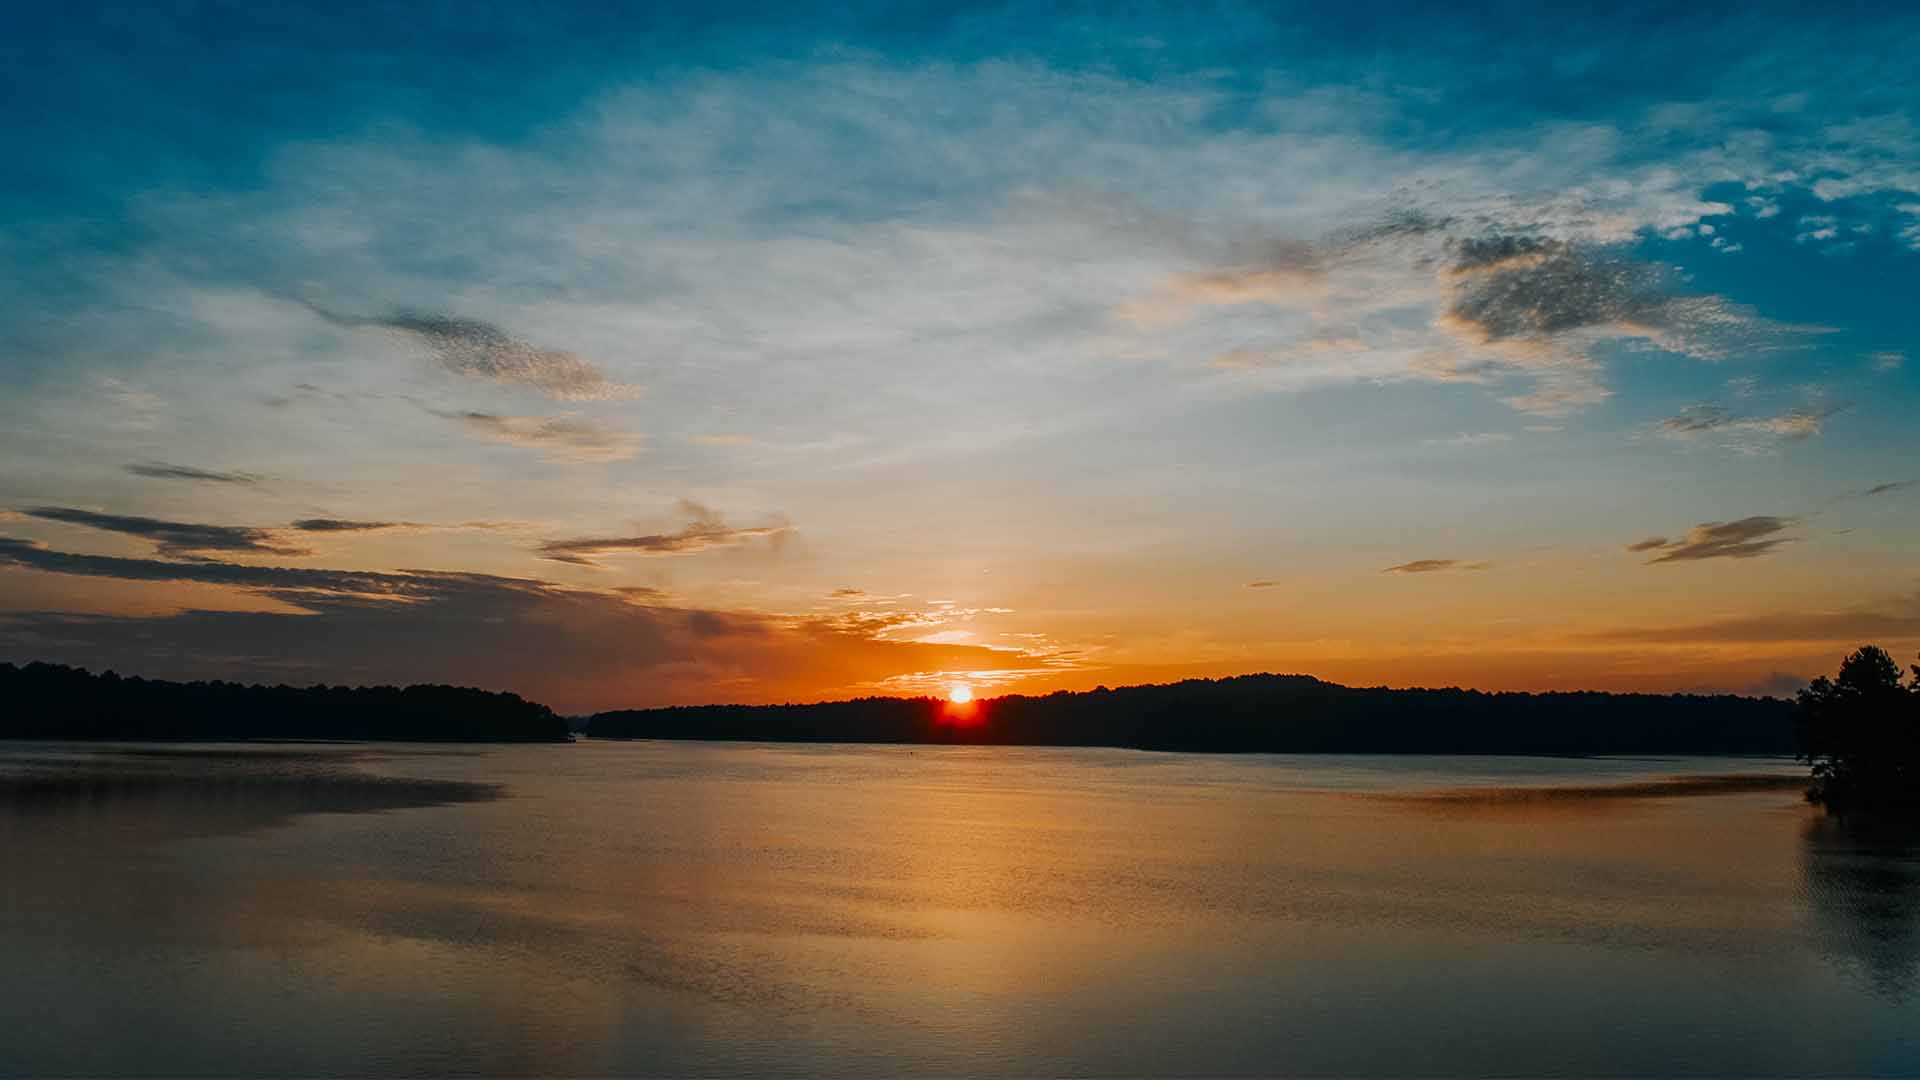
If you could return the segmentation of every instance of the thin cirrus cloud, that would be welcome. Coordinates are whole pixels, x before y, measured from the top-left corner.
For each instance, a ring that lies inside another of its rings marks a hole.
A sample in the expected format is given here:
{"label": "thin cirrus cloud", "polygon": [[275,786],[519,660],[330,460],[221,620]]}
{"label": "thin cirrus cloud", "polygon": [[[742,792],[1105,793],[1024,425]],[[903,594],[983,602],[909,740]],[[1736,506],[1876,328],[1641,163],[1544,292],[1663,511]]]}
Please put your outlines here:
{"label": "thin cirrus cloud", "polygon": [[343,327],[385,330],[425,346],[441,368],[455,375],[529,388],[560,400],[605,400],[633,396],[638,389],[610,377],[593,362],[567,351],[541,347],[514,336],[488,322],[436,313],[402,310],[378,318],[345,315],[303,300],[301,304],[329,323]]}
{"label": "thin cirrus cloud", "polygon": [[1847,408],[1845,403],[1809,408],[1797,408],[1762,417],[1743,417],[1722,406],[1707,404],[1691,406],[1658,424],[1659,433],[1670,438],[1685,440],[1708,435],[1726,436],[1736,447],[1753,436],[1770,437],[1789,442],[1803,441],[1822,434],[1826,420]]}
{"label": "thin cirrus cloud", "polygon": [[1669,435],[1683,437],[1724,428],[1735,420],[1730,410],[1720,406],[1704,404],[1687,407],[1677,414],[1661,422],[1659,426],[1661,431]]}
{"label": "thin cirrus cloud", "polygon": [[1665,537],[1652,537],[1627,545],[1626,550],[1633,553],[1659,553],[1648,562],[1653,564],[1723,559],[1748,559],[1769,555],[1781,545],[1793,542],[1794,538],[1780,535],[1796,523],[1796,519],[1774,516],[1753,516],[1733,521],[1700,523],[1694,526],[1679,540],[1670,540]]}
{"label": "thin cirrus cloud", "polygon": [[525,528],[529,523],[517,521],[467,521],[444,524],[408,521],[377,521],[317,517],[294,520],[287,528],[301,532],[331,534],[350,534],[384,532],[413,532],[435,530],[469,530],[486,531]]}
{"label": "thin cirrus cloud", "polygon": [[394,531],[411,531],[429,527],[416,522],[361,521],[327,518],[310,518],[293,521],[288,527],[298,531],[318,533],[356,533]]}
{"label": "thin cirrus cloud", "polygon": [[30,517],[137,537],[151,541],[157,554],[173,558],[199,558],[211,553],[272,555],[288,557],[312,556],[312,549],[290,546],[275,530],[252,527],[180,522],[137,516],[98,513],[81,509],[61,507],[35,507],[23,512]]}
{"label": "thin cirrus cloud", "polygon": [[236,485],[259,485],[263,479],[260,475],[244,472],[221,472],[162,462],[127,464],[124,469],[131,474],[153,479],[180,480]]}
{"label": "thin cirrus cloud", "polygon": [[599,557],[614,555],[666,556],[692,553],[714,548],[735,546],[757,539],[782,540],[792,529],[784,522],[755,527],[736,527],[729,525],[712,509],[691,500],[682,500],[678,509],[693,520],[676,532],[616,537],[590,537],[547,541],[536,548],[539,557],[552,561],[590,567],[600,567]]}
{"label": "thin cirrus cloud", "polygon": [[1452,571],[1478,571],[1488,569],[1493,565],[1489,562],[1477,562],[1452,559],[1421,559],[1385,568],[1382,572],[1401,574],[1419,574]]}
{"label": "thin cirrus cloud", "polygon": [[1506,432],[1490,431],[1486,432],[1464,432],[1448,437],[1424,440],[1429,445],[1473,447],[1498,445],[1512,441],[1514,437],[1512,433]]}
{"label": "thin cirrus cloud", "polygon": [[[1826,507],[1860,500],[1875,499],[1914,489],[1920,486],[1920,481],[1910,479],[1878,483],[1862,489],[1846,491],[1831,497],[1825,502]],[[1848,528],[1842,532],[1852,532]]]}
{"label": "thin cirrus cloud", "polygon": [[851,587],[835,588],[824,597],[830,604],[882,608],[893,607],[913,597],[911,593],[881,594],[873,594],[863,589]]}
{"label": "thin cirrus cloud", "polygon": [[1586,635],[1598,641],[1670,644],[1714,643],[1769,644],[1803,642],[1856,643],[1862,641],[1899,641],[1920,638],[1920,595],[1894,596],[1875,604],[1843,610],[1770,612],[1672,625],[1619,628]]}
{"label": "thin cirrus cloud", "polygon": [[605,463],[631,459],[642,450],[642,442],[639,437],[581,419],[570,413],[550,417],[501,415],[475,411],[437,413],[455,423],[473,438],[540,451],[545,461],[567,464]]}

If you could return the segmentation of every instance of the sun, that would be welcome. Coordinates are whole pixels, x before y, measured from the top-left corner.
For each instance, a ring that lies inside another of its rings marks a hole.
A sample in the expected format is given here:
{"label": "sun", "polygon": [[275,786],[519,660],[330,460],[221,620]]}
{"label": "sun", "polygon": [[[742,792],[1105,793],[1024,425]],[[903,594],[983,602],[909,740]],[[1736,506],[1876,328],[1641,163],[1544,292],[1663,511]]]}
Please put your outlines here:
{"label": "sun", "polygon": [[968,683],[955,683],[948,690],[948,700],[955,704],[966,704],[973,700],[973,689]]}

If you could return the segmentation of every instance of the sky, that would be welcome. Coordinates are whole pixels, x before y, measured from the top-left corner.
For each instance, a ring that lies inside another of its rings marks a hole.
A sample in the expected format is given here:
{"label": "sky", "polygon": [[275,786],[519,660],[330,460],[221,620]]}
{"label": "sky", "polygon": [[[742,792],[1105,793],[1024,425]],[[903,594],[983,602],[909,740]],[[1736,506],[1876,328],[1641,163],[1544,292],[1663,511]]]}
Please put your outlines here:
{"label": "sky", "polygon": [[1443,16],[1426,5],[1006,5],[316,6],[51,4],[9,13],[0,59],[0,660],[61,662],[156,677],[311,683],[447,682],[513,690],[564,709],[936,692],[1027,693],[1273,670],[1366,685],[1787,693],[1861,643],[1920,651],[1920,105],[1920,10],[1844,5],[1617,6],[1583,17],[1523,4]]}

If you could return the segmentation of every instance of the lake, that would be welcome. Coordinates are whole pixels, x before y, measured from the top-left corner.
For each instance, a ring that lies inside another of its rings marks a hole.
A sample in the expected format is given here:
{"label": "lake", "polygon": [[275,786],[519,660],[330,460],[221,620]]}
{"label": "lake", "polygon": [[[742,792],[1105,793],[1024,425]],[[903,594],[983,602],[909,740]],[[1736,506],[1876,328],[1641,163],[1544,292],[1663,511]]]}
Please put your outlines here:
{"label": "lake", "polygon": [[1920,847],[1904,836],[1843,834],[1782,785],[1802,770],[1778,760],[1216,756],[1087,749],[794,746],[589,741],[571,745],[457,747],[313,744],[152,746],[0,743],[0,1072],[11,1074],[847,1074],[1914,1074],[1920,1071]]}

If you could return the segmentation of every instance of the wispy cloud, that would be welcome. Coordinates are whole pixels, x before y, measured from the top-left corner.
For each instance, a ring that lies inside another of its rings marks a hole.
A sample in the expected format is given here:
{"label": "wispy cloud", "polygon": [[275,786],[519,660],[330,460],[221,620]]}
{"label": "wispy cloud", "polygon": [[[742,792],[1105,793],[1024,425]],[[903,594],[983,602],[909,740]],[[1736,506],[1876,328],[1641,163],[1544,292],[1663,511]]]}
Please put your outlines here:
{"label": "wispy cloud", "polygon": [[511,520],[477,520],[441,523],[400,520],[363,520],[322,517],[298,519],[288,523],[285,530],[311,534],[350,535],[386,533],[476,531],[480,532],[528,530],[537,526],[536,522]]}
{"label": "wispy cloud", "polygon": [[435,523],[393,520],[361,520],[321,517],[298,519],[279,527],[242,526],[170,521],[137,516],[106,514],[65,507],[35,507],[22,512],[0,511],[0,519],[30,517],[135,536],[154,542],[156,553],[169,557],[202,560],[208,553],[263,554],[302,558],[316,553],[310,548],[299,546],[296,534],[340,536],[392,532],[520,530],[532,527],[531,522],[478,520],[452,523]]}
{"label": "wispy cloud", "polygon": [[1273,580],[1260,580],[1247,583],[1245,587],[1249,589],[1261,590],[1279,587],[1281,583]]}
{"label": "wispy cloud", "polygon": [[545,460],[557,463],[603,463],[630,459],[640,452],[643,441],[638,437],[581,419],[570,413],[551,417],[499,415],[474,411],[439,414],[457,423],[470,435],[479,439],[541,451]]}
{"label": "wispy cloud", "polygon": [[613,537],[591,537],[547,541],[536,548],[541,558],[553,561],[585,566],[600,566],[597,557],[620,554],[651,556],[677,555],[742,544],[755,539],[780,540],[792,530],[785,522],[753,527],[729,526],[718,513],[696,501],[684,500],[679,504],[680,511],[693,520],[676,532]]}
{"label": "wispy cloud", "polygon": [[1843,610],[1763,613],[1668,625],[1614,629],[1587,635],[1591,640],[1658,644],[1834,642],[1856,644],[1862,641],[1898,641],[1920,639],[1920,596],[1892,597],[1880,603]]}
{"label": "wispy cloud", "polygon": [[602,400],[632,396],[638,389],[613,379],[592,362],[570,352],[540,347],[514,336],[488,322],[442,314],[404,310],[380,317],[358,317],[345,315],[303,300],[302,304],[328,322],[338,326],[387,330],[424,345],[441,368],[456,375],[529,388],[561,400]]}
{"label": "wispy cloud", "polygon": [[299,557],[313,554],[312,549],[290,546],[275,530],[250,527],[178,522],[137,516],[106,514],[66,507],[35,507],[24,512],[31,517],[139,537],[154,542],[156,554],[175,558],[199,558],[209,553],[254,554]]}
{"label": "wispy cloud", "polygon": [[[1920,481],[1911,480],[1878,483],[1866,488],[1844,492],[1831,497],[1825,505],[1831,506],[1859,500],[1872,499],[1895,494],[1920,487]],[[1848,529],[1836,532],[1850,532],[1854,530]]]}
{"label": "wispy cloud", "polygon": [[1735,421],[1731,411],[1719,406],[1702,404],[1688,407],[1676,415],[1661,422],[1659,426],[1662,431],[1672,436],[1686,436],[1720,429]]}
{"label": "wispy cloud", "polygon": [[1729,446],[1739,449],[1755,449],[1754,436],[1789,442],[1801,441],[1820,435],[1827,420],[1848,408],[1845,403],[1789,409],[1771,416],[1743,417],[1722,406],[1707,404],[1691,406],[1661,422],[1657,427],[1660,433],[1670,438],[1691,439],[1706,435],[1723,437]]}
{"label": "wispy cloud", "polygon": [[1513,441],[1514,435],[1508,432],[1463,432],[1453,436],[1426,440],[1427,445],[1440,445],[1469,447],[1497,445]]}
{"label": "wispy cloud", "polygon": [[311,533],[330,533],[343,534],[377,532],[453,531],[484,531],[521,530],[534,527],[534,522],[510,520],[478,520],[444,523],[405,521],[377,521],[317,517],[294,520],[286,528],[296,531]]}
{"label": "wispy cloud", "polygon": [[1824,422],[1827,418],[1845,409],[1845,404],[1815,409],[1791,409],[1777,415],[1744,422],[1753,429],[1793,441],[1809,438],[1821,433]]}
{"label": "wispy cloud", "polygon": [[257,485],[264,479],[256,474],[241,472],[220,472],[161,462],[128,464],[125,468],[129,473],[147,478],[194,481],[236,485]]}
{"label": "wispy cloud", "polygon": [[1404,574],[1419,574],[1450,571],[1476,571],[1488,569],[1493,565],[1489,562],[1477,562],[1452,559],[1421,559],[1385,568],[1382,572]]}
{"label": "wispy cloud", "polygon": [[123,379],[109,376],[97,376],[94,382],[101,396],[112,402],[123,426],[138,429],[151,429],[158,425],[160,416],[167,407],[166,401],[158,395],[135,386]]}
{"label": "wispy cloud", "polygon": [[1626,551],[1637,553],[1660,552],[1648,562],[1654,564],[1705,560],[1722,558],[1737,559],[1755,558],[1769,554],[1781,545],[1792,542],[1794,538],[1779,535],[1797,523],[1797,519],[1772,516],[1754,516],[1727,522],[1706,522],[1694,526],[1679,541],[1656,536],[1627,546]]}
{"label": "wispy cloud", "polygon": [[437,578],[419,575],[236,564],[205,559],[170,561],[75,553],[57,550],[36,542],[0,537],[0,562],[53,573],[144,582],[193,582],[260,590],[278,598],[329,595],[345,598],[375,598],[404,599],[432,588]]}
{"label": "wispy cloud", "polygon": [[328,518],[310,518],[293,521],[288,527],[297,531],[319,533],[351,533],[393,531],[410,531],[429,527],[418,523],[381,521],[358,521]]}

